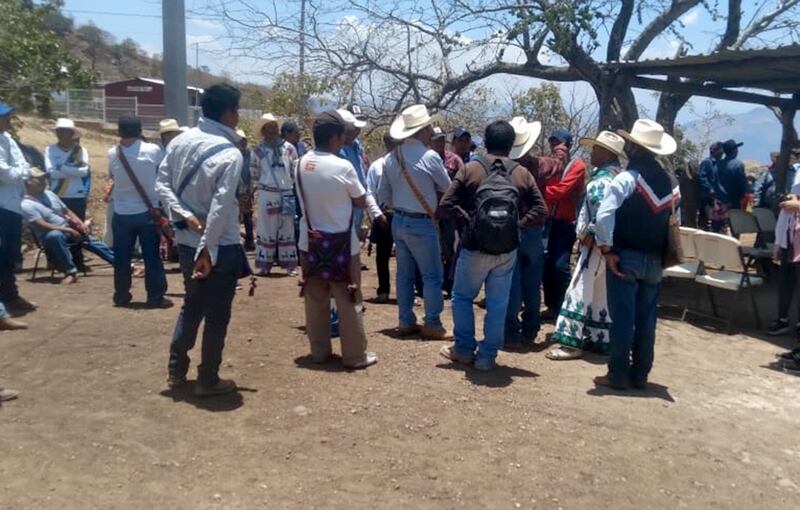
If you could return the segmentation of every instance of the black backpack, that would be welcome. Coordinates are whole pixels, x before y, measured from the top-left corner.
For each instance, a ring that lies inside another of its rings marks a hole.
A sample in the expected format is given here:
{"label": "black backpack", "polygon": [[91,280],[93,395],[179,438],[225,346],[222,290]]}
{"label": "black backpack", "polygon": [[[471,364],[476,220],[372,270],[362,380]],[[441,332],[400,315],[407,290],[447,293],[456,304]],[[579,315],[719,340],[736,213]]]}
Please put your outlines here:
{"label": "black backpack", "polygon": [[483,253],[497,255],[511,252],[519,246],[519,216],[518,205],[520,193],[518,189],[512,182],[511,173],[516,166],[508,171],[500,159],[495,159],[490,168],[487,161],[482,158],[478,160],[486,171],[487,175],[478,186],[475,196],[475,212],[472,218],[471,227],[472,236],[477,249]]}

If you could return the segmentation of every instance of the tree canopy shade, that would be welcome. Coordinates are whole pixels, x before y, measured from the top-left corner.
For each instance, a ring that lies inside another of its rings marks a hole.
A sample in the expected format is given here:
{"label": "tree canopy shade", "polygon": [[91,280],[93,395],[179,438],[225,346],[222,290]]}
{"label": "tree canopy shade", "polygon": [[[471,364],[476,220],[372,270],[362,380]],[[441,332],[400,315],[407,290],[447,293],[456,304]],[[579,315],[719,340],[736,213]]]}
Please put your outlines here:
{"label": "tree canopy shade", "polygon": [[[712,2],[704,0],[326,0],[301,0],[306,7],[302,25],[298,8],[284,1],[256,2],[249,0],[208,0],[207,13],[216,13],[224,20],[231,53],[260,61],[269,74],[299,67],[301,40],[306,72],[320,76],[346,77],[355,102],[368,106],[375,115],[397,111],[409,103],[422,102],[434,109],[448,110],[462,98],[465,90],[487,78],[500,75],[524,76],[551,81],[589,83],[596,96],[600,114],[598,125],[602,128],[628,127],[639,115],[631,84],[607,64],[642,61],[665,36],[678,43],[676,54],[685,54],[698,39],[683,19],[695,9],[712,20],[703,26],[703,52],[726,50],[737,52],[759,45],[770,46],[800,40],[800,0],[720,0]],[[663,94],[657,117],[670,130],[678,112],[692,95],[686,90]]]}
{"label": "tree canopy shade", "polygon": [[69,86],[84,87],[91,83],[92,76],[81,68],[80,63],[61,46],[58,36],[47,27],[47,23],[57,11],[58,1],[41,5],[19,0],[0,0],[0,17],[2,24],[0,31],[0,98],[15,105],[23,110],[32,108],[35,104],[42,113],[49,113],[52,92],[65,89]]}

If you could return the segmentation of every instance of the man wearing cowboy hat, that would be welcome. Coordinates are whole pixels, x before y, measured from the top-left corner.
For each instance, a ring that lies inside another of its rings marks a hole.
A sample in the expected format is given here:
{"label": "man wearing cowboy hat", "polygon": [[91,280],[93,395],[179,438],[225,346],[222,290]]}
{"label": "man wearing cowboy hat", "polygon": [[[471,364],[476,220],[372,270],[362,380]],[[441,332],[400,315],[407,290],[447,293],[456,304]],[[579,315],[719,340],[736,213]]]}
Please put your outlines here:
{"label": "man wearing cowboy hat", "polygon": [[612,182],[621,169],[620,159],[624,154],[625,138],[608,131],[602,131],[594,138],[583,138],[580,144],[591,149],[590,161],[594,168],[587,183],[585,197],[582,203],[576,227],[577,236],[581,244],[579,258],[557,320],[553,340],[561,344],[548,353],[547,357],[552,360],[566,360],[580,358],[585,350],[603,355],[608,353],[611,319],[608,312],[605,269],[605,259],[594,243],[595,221],[597,210],[605,197]]}
{"label": "man wearing cowboy hat", "polygon": [[80,138],[73,120],[59,117],[53,129],[58,139],[57,143],[48,146],[45,151],[45,168],[50,181],[50,187],[78,217],[84,220],[86,216],[87,199],[90,191],[91,177],[88,151],[79,144]]}
{"label": "man wearing cowboy hat", "polygon": [[26,300],[19,295],[14,272],[16,261],[20,258],[22,221],[21,210],[21,201],[25,192],[24,183],[29,174],[30,168],[16,142],[10,134],[11,118],[15,108],[0,101],[0,226],[0,298],[10,314],[19,314],[33,311],[37,305]]}
{"label": "man wearing cowboy hat", "polygon": [[163,149],[167,148],[171,141],[179,135],[187,130],[187,128],[179,126],[177,120],[171,118],[160,120],[159,127],[159,135]]}
{"label": "man wearing cowboy hat", "polygon": [[294,192],[293,170],[298,158],[296,147],[279,137],[279,126],[277,118],[272,113],[266,113],[259,120],[256,127],[262,141],[251,150],[250,171],[258,183],[258,214],[255,263],[260,277],[270,274],[273,265],[278,265],[291,275],[295,274],[298,262],[294,222],[296,211],[296,204]]}
{"label": "man wearing cowboy hat", "polygon": [[666,250],[669,233],[669,219],[680,199],[679,189],[675,178],[664,170],[656,157],[672,155],[678,148],[675,139],[666,133],[661,125],[653,121],[641,119],[636,121],[630,132],[618,129],[618,134],[628,141],[626,151],[629,158],[628,169],[615,177],[597,212],[595,228],[595,241],[606,260],[609,313],[613,319],[607,375],[595,378],[595,384],[621,390],[646,388],[649,373],[653,363],[658,298],[662,273],[662,257]]}
{"label": "man wearing cowboy hat", "polygon": [[[505,324],[505,348],[509,350],[519,349],[524,344],[532,345],[538,335],[541,321],[539,312],[541,301],[541,286],[544,262],[543,232],[546,215],[526,223],[520,230],[520,239],[509,298]],[[541,122],[528,122],[522,117],[514,117],[510,123],[515,132],[515,141],[508,157],[524,165],[531,159],[530,152],[541,133]],[[541,196],[541,191],[537,186],[537,190]],[[525,306],[522,311],[523,301]]]}
{"label": "man wearing cowboy hat", "polygon": [[[402,144],[386,157],[384,172],[378,191],[378,202],[394,209],[395,213],[392,224],[392,231],[396,246],[397,266],[396,290],[399,309],[399,334],[410,335],[421,331],[424,337],[434,339],[444,339],[450,335],[442,325],[440,317],[444,304],[442,291],[443,279],[443,269],[440,254],[440,243],[434,216],[438,201],[437,194],[445,192],[451,183],[439,154],[428,148],[433,133],[432,120],[425,105],[415,105],[407,108],[395,119],[390,128],[390,136],[396,140],[402,140]],[[413,311],[415,273],[418,268],[422,276],[425,315],[422,329],[417,323],[417,319]]]}

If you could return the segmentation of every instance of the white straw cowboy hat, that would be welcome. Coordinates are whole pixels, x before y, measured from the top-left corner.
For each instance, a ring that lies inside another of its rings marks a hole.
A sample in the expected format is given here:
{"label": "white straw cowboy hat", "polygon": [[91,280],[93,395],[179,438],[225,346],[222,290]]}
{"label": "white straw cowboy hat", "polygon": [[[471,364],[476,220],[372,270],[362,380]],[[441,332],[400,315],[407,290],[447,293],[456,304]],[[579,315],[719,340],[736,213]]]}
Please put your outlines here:
{"label": "white straw cowboy hat", "polygon": [[519,116],[513,118],[510,123],[514,130],[515,134],[514,144],[509,154],[509,158],[515,160],[520,158],[528,153],[536,142],[541,134],[542,126],[541,122],[535,121],[530,123],[523,117]]}
{"label": "white straw cowboy hat", "polygon": [[616,132],[626,139],[644,148],[657,155],[666,156],[674,153],[677,149],[677,143],[675,139],[664,131],[664,127],[654,121],[645,119],[639,119],[634,124],[630,132],[620,129]]}
{"label": "white straw cowboy hat", "polygon": [[344,109],[336,109],[337,112],[347,124],[349,124],[356,128],[360,129],[366,126],[366,122],[357,118],[353,113],[348,110]]}
{"label": "white straw cowboy hat", "polygon": [[580,144],[586,147],[590,147],[599,146],[619,156],[624,156],[624,151],[625,139],[615,133],[608,131],[601,131],[595,139],[589,138],[583,138],[580,140]]}
{"label": "white straw cowboy hat", "polygon": [[169,118],[160,121],[159,126],[159,135],[171,132],[183,132],[176,119]]}
{"label": "white straw cowboy hat", "polygon": [[427,109],[424,105],[413,105],[403,110],[401,114],[392,122],[390,129],[390,136],[396,140],[403,140],[412,136],[422,129],[432,124],[433,120],[430,116]]}
{"label": "white straw cowboy hat", "polygon": [[261,117],[257,122],[255,128],[256,126],[256,131],[260,136],[264,126],[270,123],[278,124],[278,119],[271,113],[264,113]]}
{"label": "white straw cowboy hat", "polygon": [[58,118],[55,125],[52,129],[55,130],[63,129],[67,130],[76,131],[76,127],[74,121],[70,119],[66,118]]}

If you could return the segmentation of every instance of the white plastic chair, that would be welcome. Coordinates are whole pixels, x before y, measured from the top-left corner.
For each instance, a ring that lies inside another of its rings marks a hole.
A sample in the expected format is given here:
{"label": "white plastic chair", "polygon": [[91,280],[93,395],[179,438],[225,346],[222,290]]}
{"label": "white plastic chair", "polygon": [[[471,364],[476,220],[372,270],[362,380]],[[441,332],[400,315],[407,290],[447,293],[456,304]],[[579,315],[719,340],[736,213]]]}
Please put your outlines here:
{"label": "white plastic chair", "polygon": [[[680,227],[680,238],[684,259],[683,263],[664,269],[663,274],[664,278],[672,278],[682,280],[694,280],[700,274],[701,264],[698,259],[694,239],[695,234],[703,231],[686,227]],[[680,320],[684,321],[689,308],[689,302],[690,296],[688,296],[684,304]]]}
{"label": "white plastic chair", "polygon": [[[695,277],[695,282],[706,286],[711,303],[714,317],[719,318],[718,312],[712,289],[717,289],[734,292],[734,301],[731,308],[731,313],[727,323],[728,330],[730,334],[738,307],[740,294],[743,289],[750,289],[763,283],[763,279],[748,273],[740,242],[734,238],[720,234],[704,232],[696,232],[693,237],[697,256],[701,263],[700,273]],[[758,328],[762,328],[754,293],[751,290],[750,297]]]}

